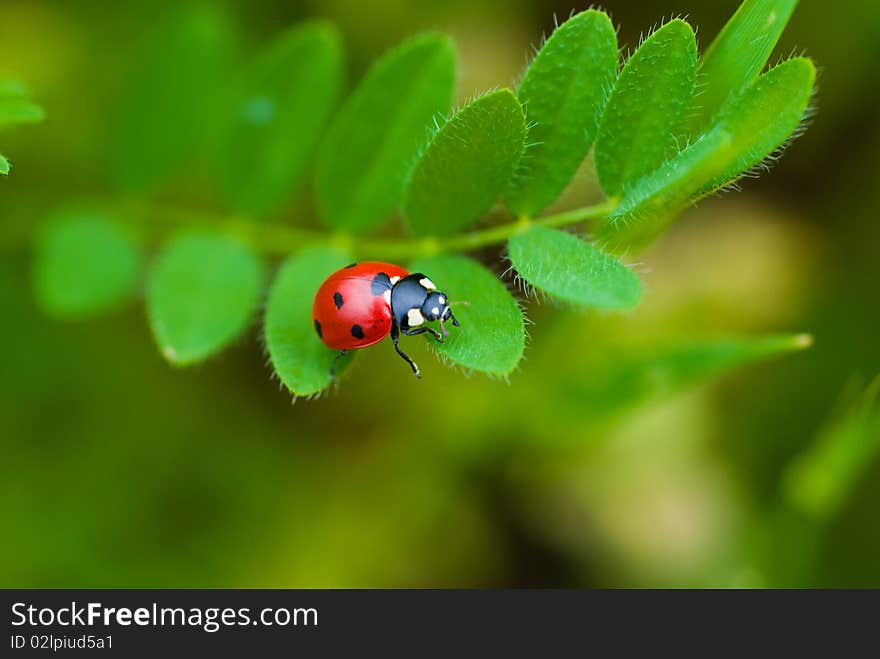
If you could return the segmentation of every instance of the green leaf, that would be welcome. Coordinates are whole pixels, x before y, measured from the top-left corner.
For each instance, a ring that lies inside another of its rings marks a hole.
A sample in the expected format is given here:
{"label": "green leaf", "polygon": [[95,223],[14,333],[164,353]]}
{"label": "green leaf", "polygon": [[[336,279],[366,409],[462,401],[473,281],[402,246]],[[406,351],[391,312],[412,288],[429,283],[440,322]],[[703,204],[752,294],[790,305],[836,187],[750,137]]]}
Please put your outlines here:
{"label": "green leaf", "polygon": [[717,122],[730,134],[733,148],[721,173],[709,184],[710,188],[726,185],[744,172],[762,162],[789,139],[801,123],[807,110],[815,82],[815,67],[811,60],[804,58],[794,58],[777,66],[758,78],[756,82],[738,97],[729,101],[725,108],[718,116]]}
{"label": "green leaf", "polygon": [[404,214],[413,232],[425,234],[451,234],[466,228],[477,218],[489,210],[509,183],[523,152],[525,135],[525,119],[521,105],[510,90],[503,89],[487,94],[469,103],[449,120],[435,135],[417,162],[407,189],[404,204]]}
{"label": "green leaf", "polygon": [[[428,340],[441,355],[466,368],[495,375],[506,375],[516,367],[523,354],[525,338],[523,315],[516,301],[501,282],[490,272],[473,260],[459,256],[438,256],[418,260],[410,266],[411,271],[424,273],[449,296],[461,327],[449,327],[449,334],[444,344],[439,345],[432,339]],[[455,304],[456,301],[467,301],[469,305]]]}
{"label": "green leaf", "polygon": [[245,331],[259,302],[262,291],[263,273],[260,261],[247,247],[228,237],[206,233],[189,233],[177,236],[161,250],[149,274],[147,285],[147,311],[153,334],[163,355],[173,364],[184,365],[200,361],[219,351]]}
{"label": "green leaf", "polygon": [[603,365],[593,365],[588,379],[582,376],[560,382],[560,395],[576,401],[579,415],[593,421],[610,418],[635,405],[648,401],[668,397],[687,388],[707,381],[746,365],[809,347],[813,339],[808,335],[775,335],[753,338],[741,338],[698,340],[691,339],[662,346],[647,346],[640,348],[625,346],[617,353],[608,353]]}
{"label": "green leaf", "polygon": [[22,123],[33,123],[41,121],[45,118],[45,114],[41,107],[21,97],[11,96],[4,97],[0,96],[0,126],[4,125]]}
{"label": "green leaf", "polygon": [[683,20],[675,19],[658,29],[646,39],[626,63],[618,79],[604,112],[596,141],[595,161],[598,178],[605,192],[613,196],[621,194],[626,184],[647,174],[661,164],[675,142],[674,131],[693,96],[696,75],[697,49],[693,29]]}
{"label": "green leaf", "polygon": [[116,306],[132,297],[137,289],[142,257],[128,235],[115,219],[98,212],[86,210],[70,210],[59,213],[52,219],[38,238],[33,276],[37,300],[46,312],[57,317],[80,317],[96,314]]}
{"label": "green leaf", "polygon": [[533,215],[551,203],[569,183],[593,143],[607,96],[617,72],[618,53],[616,31],[608,16],[601,11],[587,10],[574,16],[557,28],[544,44],[530,65],[516,94],[525,110],[530,127],[528,133],[529,146],[525,152],[520,168],[506,197],[509,205],[517,214]]}
{"label": "green leaf", "polygon": [[696,98],[688,125],[689,132],[693,135],[706,128],[726,103],[754,81],[763,69],[797,4],[797,0],[745,0],[709,47],[701,59],[699,84],[700,92]]}
{"label": "green leaf", "polygon": [[641,297],[641,284],[638,278],[631,270],[615,259],[569,233],[537,226],[533,227],[512,237],[508,243],[509,257],[518,274],[528,283],[560,300],[586,307],[609,309],[628,309],[636,305]]}
{"label": "green leaf", "polygon": [[109,160],[112,175],[120,187],[130,191],[149,189],[182,170],[202,147],[220,111],[225,108],[235,41],[231,26],[218,4],[183,5],[176,7],[150,32],[133,71],[125,86],[127,93],[123,98],[111,145]]}
{"label": "green leaf", "polygon": [[340,37],[335,27],[323,21],[312,21],[290,30],[275,42],[251,70],[241,94],[234,105],[235,115],[229,130],[225,156],[221,159],[223,191],[231,206],[236,210],[259,216],[279,210],[297,191],[324,127],[339,96],[343,81],[343,55]]}
{"label": "green leaf", "polygon": [[712,129],[650,174],[638,180],[628,187],[619,205],[598,232],[598,237],[614,249],[643,244],[654,238],[675,214],[698,197],[729,183],[747,170],[761,163],[788,140],[798,127],[807,110],[815,79],[815,67],[808,58],[795,58],[781,64],[762,76],[738,98],[730,101]]}
{"label": "green leaf", "polygon": [[694,194],[719,175],[725,165],[733,148],[732,138],[724,128],[719,126],[676,154],[651,173],[635,181],[627,187],[618,205],[599,228],[596,237],[610,249],[616,251],[630,247],[644,245],[657,236],[679,210],[690,203]]}
{"label": "green leaf", "polygon": [[385,55],[375,63],[335,117],[319,150],[316,175],[317,200],[323,221],[329,227],[357,232],[372,229],[394,212],[400,201],[413,160],[424,143],[434,116],[447,112],[452,102],[455,83],[456,65],[454,49],[448,38],[438,34],[426,34],[407,41]]}
{"label": "green leaf", "polygon": [[880,378],[874,382],[849,411],[822,431],[812,446],[794,461],[786,471],[783,489],[787,500],[792,506],[814,518],[827,519],[838,510],[859,479],[874,462],[880,452],[880,406],[877,401],[880,390]]}
{"label": "green leaf", "polygon": [[265,341],[274,370],[282,382],[294,396],[308,396],[320,392],[331,384],[331,366],[339,353],[324,346],[315,331],[312,314],[312,306],[315,293],[327,276],[352,261],[345,253],[327,247],[318,247],[304,250],[289,258],[281,267],[270,290],[265,315]]}
{"label": "green leaf", "polygon": [[7,175],[11,168],[9,161],[0,153],[0,174]]}

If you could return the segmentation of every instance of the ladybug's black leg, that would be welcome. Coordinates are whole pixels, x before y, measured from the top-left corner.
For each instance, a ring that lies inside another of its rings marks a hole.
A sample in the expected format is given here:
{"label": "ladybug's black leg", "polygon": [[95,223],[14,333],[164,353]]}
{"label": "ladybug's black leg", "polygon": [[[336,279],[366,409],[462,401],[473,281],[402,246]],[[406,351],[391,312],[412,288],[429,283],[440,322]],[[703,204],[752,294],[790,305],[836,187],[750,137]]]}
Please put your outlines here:
{"label": "ladybug's black leg", "polygon": [[428,327],[421,327],[419,328],[402,330],[402,333],[407,336],[414,336],[419,335],[425,333],[429,333],[440,343],[444,343],[444,338],[442,334],[432,328]]}
{"label": "ladybug's black leg", "polygon": [[347,355],[349,351],[347,350],[341,350],[336,356],[333,361],[331,365],[330,371],[330,375],[331,379],[335,379],[336,373],[337,365],[340,359]]}
{"label": "ladybug's black leg", "polygon": [[411,367],[415,376],[419,378],[421,377],[420,371],[416,363],[411,360],[412,359],[400,349],[398,344],[400,332],[397,323],[393,322],[390,334],[392,340],[396,351]]}

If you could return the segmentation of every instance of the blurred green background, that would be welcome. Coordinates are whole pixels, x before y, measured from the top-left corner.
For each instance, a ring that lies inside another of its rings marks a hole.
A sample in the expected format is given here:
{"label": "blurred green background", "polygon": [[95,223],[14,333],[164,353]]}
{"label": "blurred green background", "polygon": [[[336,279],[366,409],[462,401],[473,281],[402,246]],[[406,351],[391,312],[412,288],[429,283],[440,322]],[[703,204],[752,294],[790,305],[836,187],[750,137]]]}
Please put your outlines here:
{"label": "blurred green background", "polygon": [[[36,308],[30,284],[30,244],[40,222],[57,206],[84,200],[126,200],[113,164],[124,144],[114,130],[131,83],[144,76],[141,41],[175,6],[151,2],[0,0],[0,75],[22,79],[49,116],[45,123],[2,133],[2,148],[16,168],[0,182],[0,427],[1,587],[595,586],[880,586],[880,461],[867,450],[833,509],[816,515],[785,492],[791,465],[818,439],[850,434],[859,447],[876,440],[880,426],[845,415],[880,368],[880,158],[879,84],[880,6],[873,0],[803,1],[779,45],[779,56],[804,51],[821,66],[816,117],[769,175],[744,182],[744,192],[707,200],[681,218],[653,248],[637,257],[648,294],[633,315],[580,314],[545,301],[528,301],[531,340],[526,359],[507,384],[443,367],[418,340],[408,344],[426,377],[416,382],[386,345],[367,350],[338,389],[314,401],[292,401],[271,377],[256,327],[232,349],[196,368],[174,369],[158,355],[139,303],[92,321],[53,321]],[[461,62],[459,99],[493,86],[514,84],[540,36],[581,5],[545,0],[324,0],[298,3],[256,0],[207,6],[227,21],[239,44],[229,66],[240,67],[268,40],[304,17],[323,16],[335,22],[345,35],[351,87],[372,59],[403,37],[433,27],[453,35]],[[662,350],[717,336],[806,331],[815,336],[814,348],[710,378],[643,378]],[[704,47],[738,6],[736,1],[607,0],[604,5],[620,28],[620,44],[630,47],[663,16],[688,15]],[[195,167],[156,193],[162,201],[196,209],[212,207],[202,172]],[[485,262],[499,264],[500,250],[486,250]],[[583,193],[576,180],[566,204]]]}

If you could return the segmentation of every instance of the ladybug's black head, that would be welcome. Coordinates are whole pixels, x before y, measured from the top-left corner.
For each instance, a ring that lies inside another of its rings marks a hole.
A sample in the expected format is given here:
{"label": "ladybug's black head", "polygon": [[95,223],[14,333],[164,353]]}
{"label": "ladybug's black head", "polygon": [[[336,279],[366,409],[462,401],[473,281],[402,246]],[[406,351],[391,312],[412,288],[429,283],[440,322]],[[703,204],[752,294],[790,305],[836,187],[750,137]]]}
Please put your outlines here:
{"label": "ladybug's black head", "polygon": [[452,312],[447,295],[443,292],[434,290],[428,293],[420,310],[423,317],[428,321],[440,320],[441,323],[450,319],[455,327],[459,325]]}

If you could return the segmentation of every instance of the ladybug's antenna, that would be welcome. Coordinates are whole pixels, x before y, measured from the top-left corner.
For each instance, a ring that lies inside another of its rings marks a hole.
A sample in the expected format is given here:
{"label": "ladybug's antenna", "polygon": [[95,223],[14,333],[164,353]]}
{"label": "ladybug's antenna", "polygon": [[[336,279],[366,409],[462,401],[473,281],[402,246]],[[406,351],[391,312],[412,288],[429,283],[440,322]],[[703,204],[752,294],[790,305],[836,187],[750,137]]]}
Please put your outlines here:
{"label": "ladybug's antenna", "polygon": [[[458,301],[456,302],[448,302],[447,306],[449,309],[449,318],[451,319],[453,326],[460,327],[459,321],[457,320],[452,312],[452,307],[457,305],[466,306],[470,306],[470,303],[466,301]],[[448,336],[448,332],[444,325],[444,320],[440,319],[440,325],[441,331],[444,336]]]}

